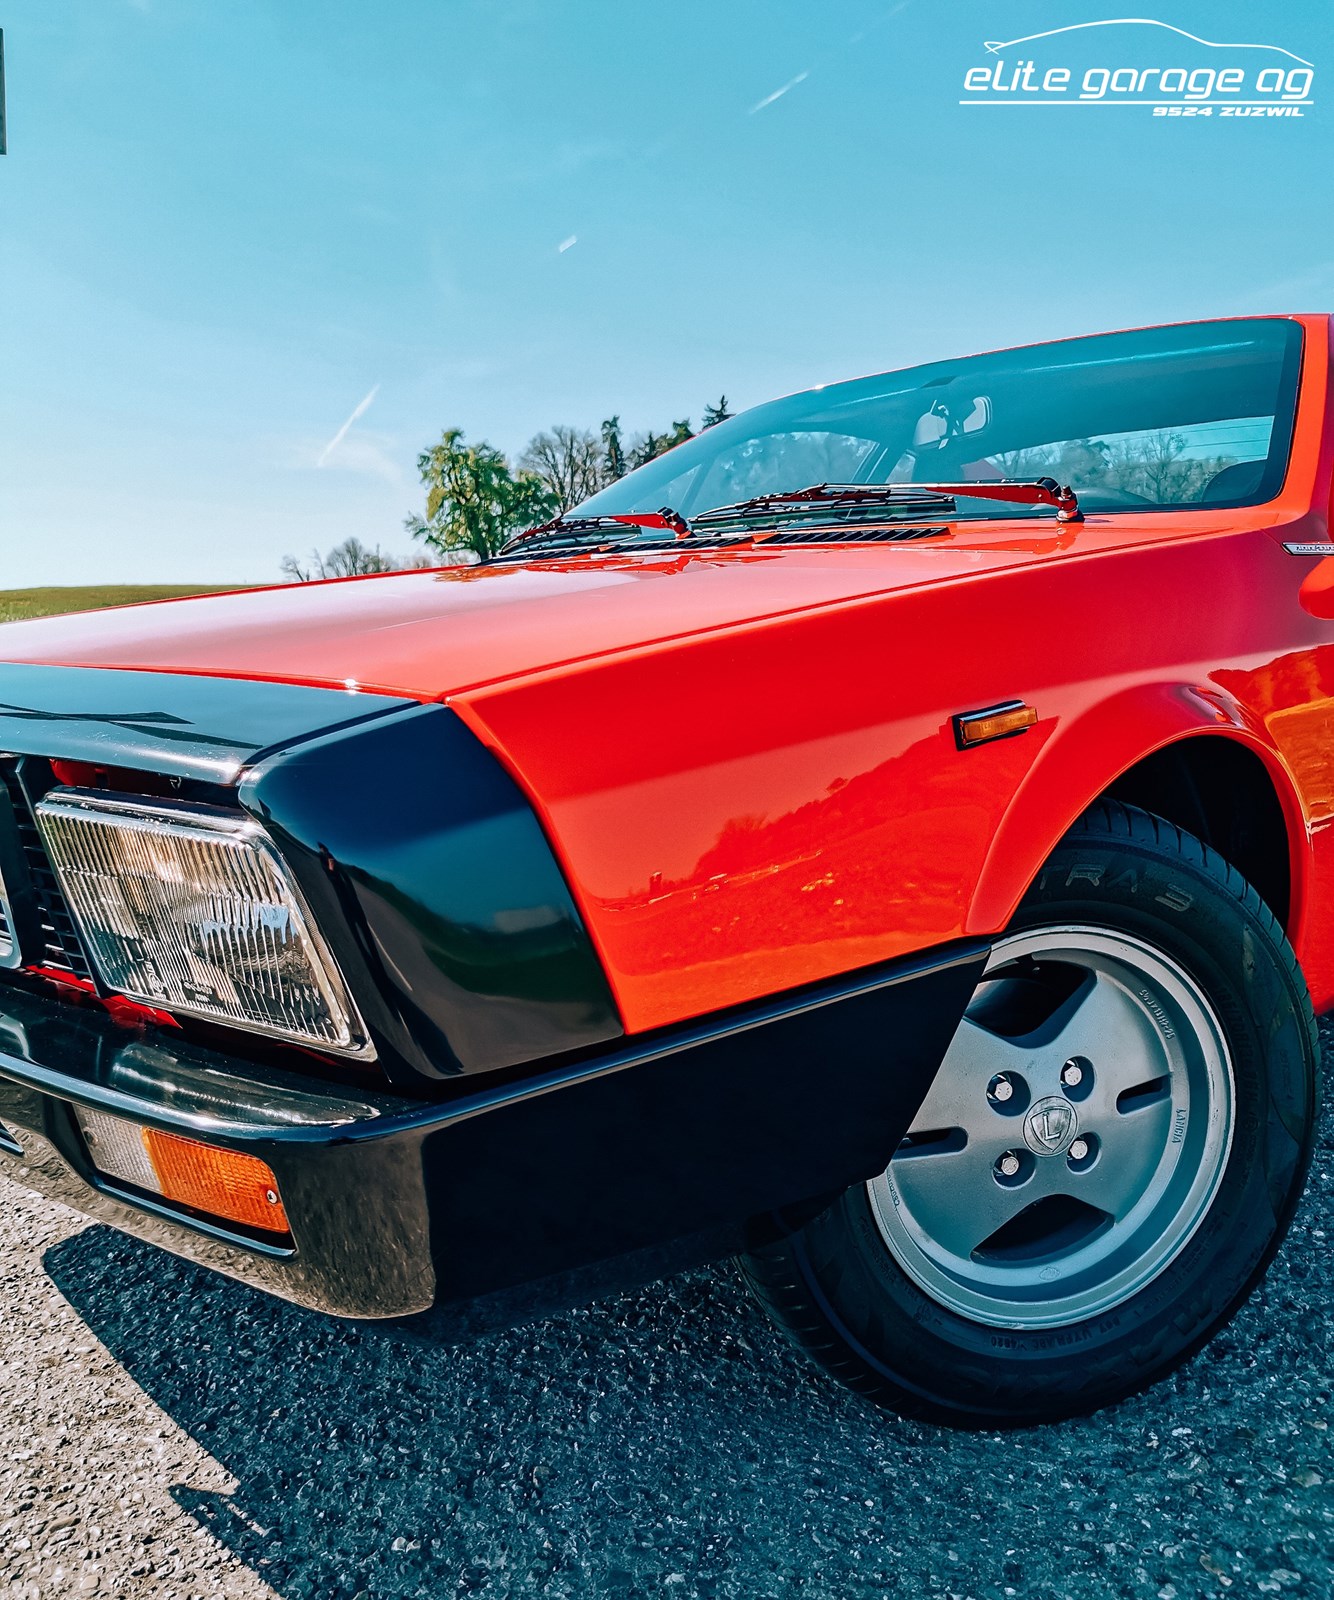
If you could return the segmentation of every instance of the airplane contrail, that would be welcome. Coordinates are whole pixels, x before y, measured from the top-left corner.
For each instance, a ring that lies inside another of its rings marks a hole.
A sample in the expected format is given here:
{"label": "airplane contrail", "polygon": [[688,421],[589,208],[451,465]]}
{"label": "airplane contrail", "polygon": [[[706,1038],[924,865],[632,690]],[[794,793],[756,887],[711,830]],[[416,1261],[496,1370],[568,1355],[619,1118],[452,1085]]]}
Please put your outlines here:
{"label": "airplane contrail", "polygon": [[377,383],[358,404],[343,424],[324,448],[317,461],[317,467],[324,467],[331,454],[342,441],[356,421],[367,411],[377,394],[381,384]]}
{"label": "airplane contrail", "polygon": [[770,105],[786,94],[792,89],[807,79],[809,75],[808,71],[802,71],[787,83],[761,100],[750,108],[750,114],[754,114]]}

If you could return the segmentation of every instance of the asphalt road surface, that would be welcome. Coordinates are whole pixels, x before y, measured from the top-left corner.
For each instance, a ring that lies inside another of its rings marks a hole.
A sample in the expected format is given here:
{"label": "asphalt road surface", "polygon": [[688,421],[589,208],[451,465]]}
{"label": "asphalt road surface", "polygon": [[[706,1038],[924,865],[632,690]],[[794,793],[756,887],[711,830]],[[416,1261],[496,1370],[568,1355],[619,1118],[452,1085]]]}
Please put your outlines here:
{"label": "asphalt road surface", "polygon": [[1308,1195],[1288,1243],[1261,1291],[1222,1337],[1166,1385],[1096,1417],[1020,1434],[958,1434],[876,1413],[807,1366],[773,1331],[728,1268],[696,1273],[467,1345],[424,1348],[391,1332],[343,1327],[209,1275],[0,1183],[0,1600],[67,1595],[116,1597],[519,1597],[930,1597],[1319,1597],[1334,1595],[1333,1280],[1334,1117],[1329,1114]]}

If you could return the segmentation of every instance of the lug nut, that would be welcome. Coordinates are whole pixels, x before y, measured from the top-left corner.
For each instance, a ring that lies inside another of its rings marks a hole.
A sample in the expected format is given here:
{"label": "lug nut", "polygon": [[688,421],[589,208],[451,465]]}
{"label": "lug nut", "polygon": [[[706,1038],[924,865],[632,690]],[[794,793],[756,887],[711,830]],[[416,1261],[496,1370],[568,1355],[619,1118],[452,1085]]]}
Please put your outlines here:
{"label": "lug nut", "polygon": [[1070,1160],[1077,1162],[1084,1160],[1089,1152],[1089,1146],[1087,1140],[1083,1138],[1076,1138],[1072,1143],[1068,1152]]}
{"label": "lug nut", "polygon": [[1083,1081],[1084,1073],[1082,1066],[1074,1060],[1069,1060],[1063,1067],[1060,1076],[1061,1083],[1067,1087],[1076,1087]]}
{"label": "lug nut", "polygon": [[1014,1177],[1019,1173],[1021,1163],[1018,1155],[1011,1151],[1003,1154],[996,1163],[998,1172],[1005,1177]]}
{"label": "lug nut", "polygon": [[1014,1096],[1014,1085],[1008,1078],[1001,1076],[993,1080],[988,1091],[990,1098],[998,1102],[1007,1102]]}

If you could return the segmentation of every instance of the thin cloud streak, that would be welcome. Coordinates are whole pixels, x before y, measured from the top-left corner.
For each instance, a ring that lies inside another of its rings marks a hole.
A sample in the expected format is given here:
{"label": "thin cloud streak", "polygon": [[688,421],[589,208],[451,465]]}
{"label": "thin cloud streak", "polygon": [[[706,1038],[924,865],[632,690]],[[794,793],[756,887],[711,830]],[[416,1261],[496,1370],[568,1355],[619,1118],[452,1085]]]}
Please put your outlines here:
{"label": "thin cloud streak", "polygon": [[764,109],[778,100],[809,77],[809,71],[802,71],[787,83],[752,106],[748,114],[752,115]]}
{"label": "thin cloud streak", "polygon": [[377,395],[380,386],[378,382],[358,404],[344,423],[324,448],[315,464],[319,468],[323,468],[332,454],[342,442],[354,424],[367,411]]}
{"label": "thin cloud streak", "polygon": [[564,253],[577,244],[578,240],[577,235],[570,235],[557,246],[558,253]]}
{"label": "thin cloud streak", "polygon": [[[815,59],[815,68],[822,67],[848,47],[861,43],[876,29],[905,10],[913,0],[897,0],[897,2],[850,36],[844,45],[833,47],[822,52]],[[809,78],[811,69],[805,69],[775,91],[762,99],[748,109],[747,115],[754,115],[771,105]]]}

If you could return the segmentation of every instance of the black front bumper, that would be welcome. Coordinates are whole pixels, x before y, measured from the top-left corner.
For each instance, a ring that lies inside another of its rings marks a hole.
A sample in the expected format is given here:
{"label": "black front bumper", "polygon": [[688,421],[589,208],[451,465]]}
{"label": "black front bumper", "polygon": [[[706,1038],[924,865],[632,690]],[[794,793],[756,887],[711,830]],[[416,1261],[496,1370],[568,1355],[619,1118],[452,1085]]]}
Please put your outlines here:
{"label": "black front bumper", "polygon": [[[533,1284],[614,1259],[645,1258],[675,1240],[709,1240],[705,1254],[741,1248],[784,1209],[808,1206],[882,1170],[923,1099],[985,962],[987,947],[969,942],[647,1036],[537,1072],[494,1074],[428,1100],[318,1083],[175,1042],[165,1031],[128,1032],[99,1010],[14,990],[0,992],[0,1126],[0,1172],[98,1219],[304,1306],[349,1317],[400,1316],[522,1284]],[[105,1183],[92,1169],[72,1112],[77,1104],[258,1156],[276,1173],[291,1226],[290,1245],[264,1244]]]}

